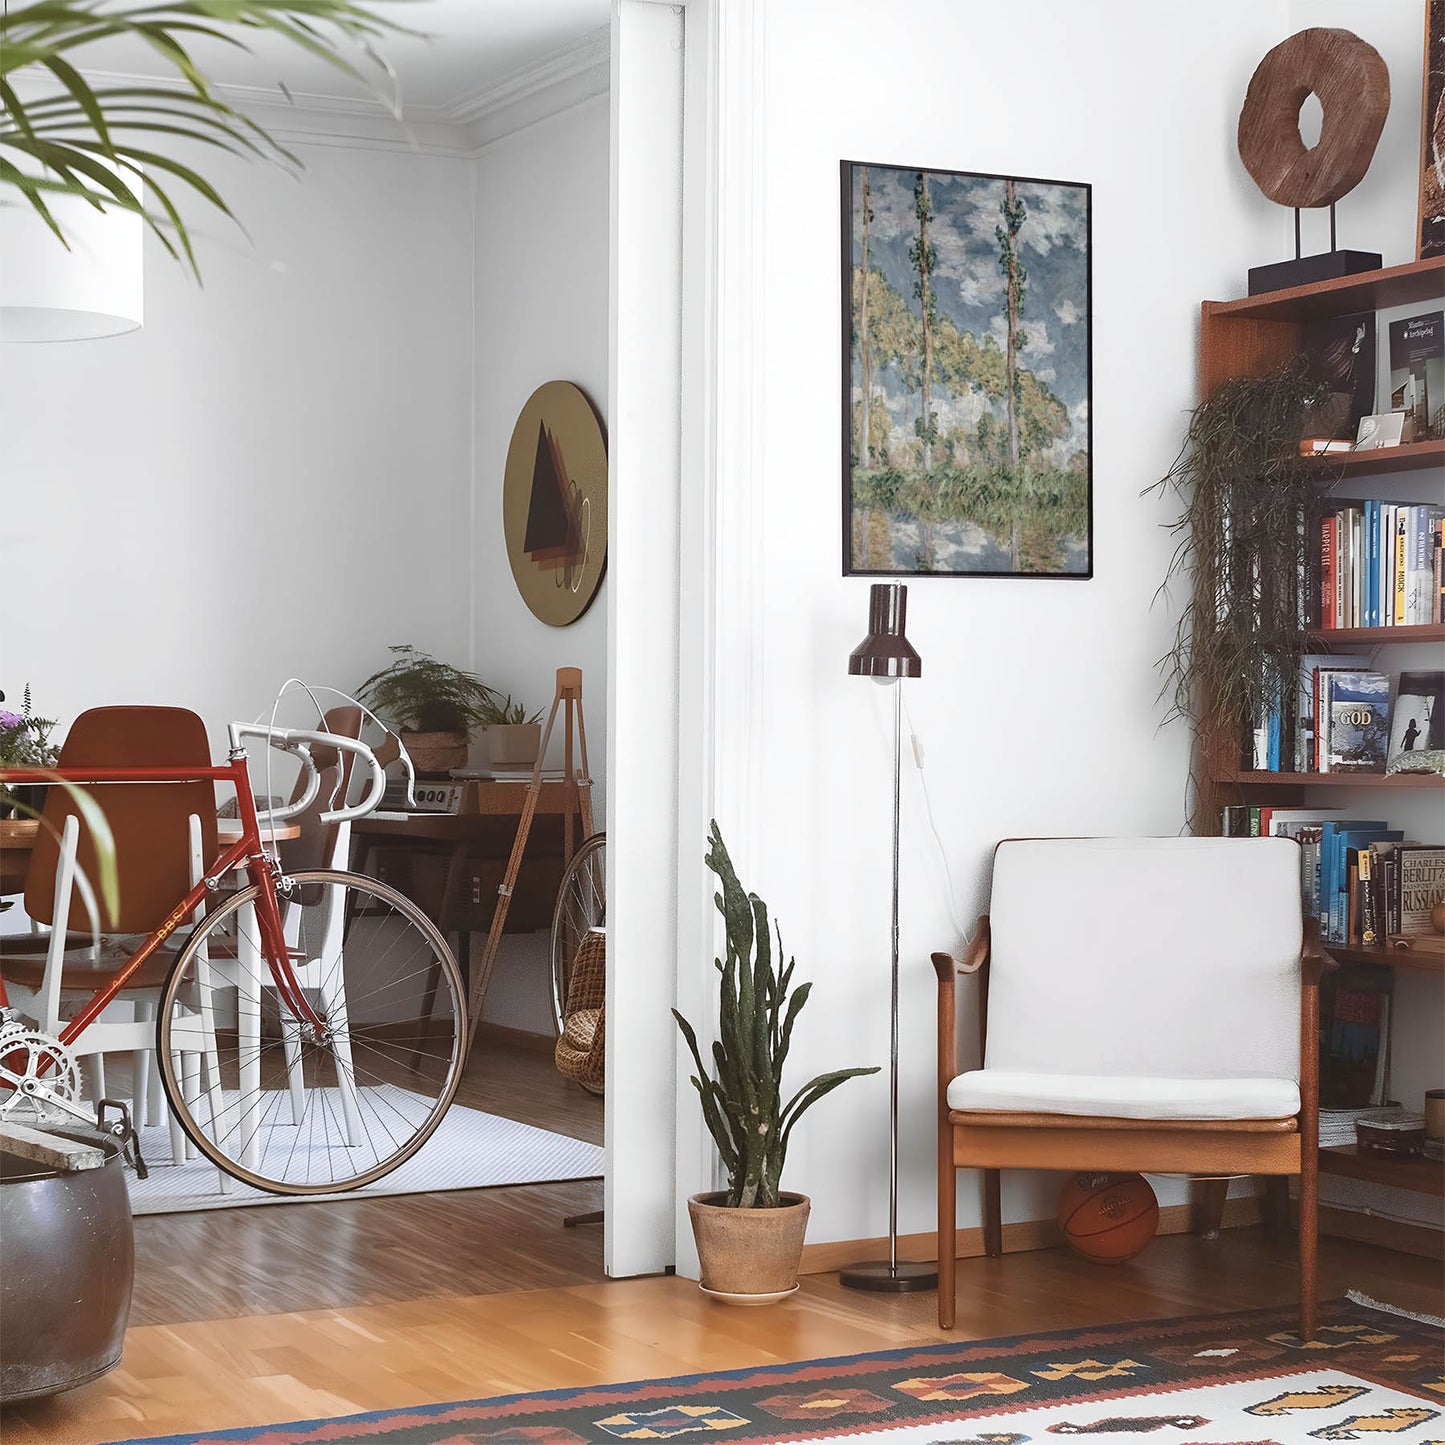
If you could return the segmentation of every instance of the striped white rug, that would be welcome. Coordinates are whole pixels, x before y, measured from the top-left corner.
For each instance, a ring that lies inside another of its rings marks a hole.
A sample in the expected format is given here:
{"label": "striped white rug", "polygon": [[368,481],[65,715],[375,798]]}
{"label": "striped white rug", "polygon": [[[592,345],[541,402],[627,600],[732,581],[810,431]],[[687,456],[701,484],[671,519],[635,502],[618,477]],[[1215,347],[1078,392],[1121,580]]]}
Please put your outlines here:
{"label": "striped white rug", "polygon": [[216,1168],[201,1157],[179,1166],[172,1164],[169,1131],[164,1125],[141,1130],[142,1151],[151,1174],[144,1182],[127,1170],[133,1214],[138,1215],[459,1190],[601,1177],[605,1151],[599,1146],[474,1109],[453,1105],[432,1137],[414,1157],[384,1179],[358,1190],[302,1198],[268,1194],[229,1179],[227,1192],[221,1190]]}

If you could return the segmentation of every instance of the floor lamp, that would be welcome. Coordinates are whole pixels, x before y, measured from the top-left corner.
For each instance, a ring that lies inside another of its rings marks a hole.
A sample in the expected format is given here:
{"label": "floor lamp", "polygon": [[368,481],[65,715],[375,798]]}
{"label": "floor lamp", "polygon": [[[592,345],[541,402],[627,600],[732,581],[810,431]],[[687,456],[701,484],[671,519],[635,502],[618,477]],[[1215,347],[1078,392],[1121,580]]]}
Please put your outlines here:
{"label": "floor lamp", "polygon": [[863,1263],[841,1269],[839,1282],[851,1288],[881,1292],[903,1292],[930,1289],[937,1286],[938,1272],[935,1264],[898,1260],[898,1183],[899,950],[899,883],[902,707],[901,679],[921,677],[922,660],[905,636],[907,587],[898,583],[878,583],[871,586],[868,636],[848,657],[849,675],[870,677],[882,685],[893,684],[893,779],[890,1090],[889,1259]]}

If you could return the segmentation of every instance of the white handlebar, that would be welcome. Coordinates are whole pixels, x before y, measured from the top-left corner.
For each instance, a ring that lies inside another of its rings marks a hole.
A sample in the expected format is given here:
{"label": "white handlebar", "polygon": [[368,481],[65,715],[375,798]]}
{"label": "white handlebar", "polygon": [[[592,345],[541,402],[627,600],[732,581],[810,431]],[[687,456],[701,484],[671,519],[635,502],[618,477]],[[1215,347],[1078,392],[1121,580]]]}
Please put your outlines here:
{"label": "white handlebar", "polygon": [[229,729],[232,750],[240,748],[244,737],[265,738],[271,747],[292,753],[299,758],[308,775],[306,789],[300,799],[257,815],[267,821],[279,821],[293,817],[305,811],[315,799],[319,788],[320,776],[318,766],[310,751],[311,746],[334,748],[352,753],[366,765],[370,774],[366,792],[358,803],[322,812],[318,820],[327,825],[359,818],[374,810],[382,799],[386,783],[384,766],[369,747],[359,740],[319,731],[280,728],[250,723],[232,723]]}

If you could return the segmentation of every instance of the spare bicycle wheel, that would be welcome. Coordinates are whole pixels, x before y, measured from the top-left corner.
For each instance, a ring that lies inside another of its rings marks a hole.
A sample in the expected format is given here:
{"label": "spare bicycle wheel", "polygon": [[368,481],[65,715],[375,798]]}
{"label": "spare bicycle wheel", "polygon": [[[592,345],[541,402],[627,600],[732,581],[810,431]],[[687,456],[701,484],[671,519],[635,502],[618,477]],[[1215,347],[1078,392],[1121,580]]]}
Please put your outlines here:
{"label": "spare bicycle wheel", "polygon": [[573,856],[563,874],[554,910],[551,934],[551,967],[555,1029],[560,1036],[563,1030],[571,967],[582,939],[590,929],[604,927],[606,919],[606,834],[598,833],[585,840]]}
{"label": "spare bicycle wheel", "polygon": [[467,1036],[465,989],[457,966],[441,934],[415,905],[385,884],[348,872],[308,869],[278,881],[278,891],[292,967],[309,1007],[323,1020],[320,1031],[291,1014],[262,955],[254,909],[255,885],[238,892],[205,917],[188,940],[168,977],[158,1012],[158,1052],[161,1076],[172,1109],[202,1152],[232,1177],[272,1193],[306,1195],[353,1189],[383,1177],[413,1155],[436,1128],[455,1095],[464,1062]]}

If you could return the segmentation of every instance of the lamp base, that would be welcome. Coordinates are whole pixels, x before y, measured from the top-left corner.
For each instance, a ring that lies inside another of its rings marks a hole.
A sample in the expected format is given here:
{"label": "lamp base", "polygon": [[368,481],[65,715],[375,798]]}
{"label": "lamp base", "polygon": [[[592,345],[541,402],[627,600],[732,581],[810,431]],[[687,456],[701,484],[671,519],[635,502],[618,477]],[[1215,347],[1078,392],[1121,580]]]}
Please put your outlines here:
{"label": "lamp base", "polygon": [[899,1260],[894,1267],[884,1260],[863,1263],[843,1268],[839,1273],[839,1282],[846,1287],[871,1292],[897,1293],[914,1292],[936,1289],[938,1282],[937,1263]]}

